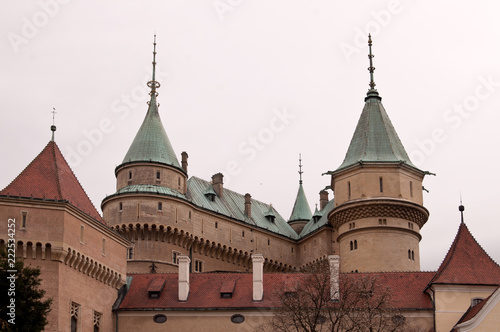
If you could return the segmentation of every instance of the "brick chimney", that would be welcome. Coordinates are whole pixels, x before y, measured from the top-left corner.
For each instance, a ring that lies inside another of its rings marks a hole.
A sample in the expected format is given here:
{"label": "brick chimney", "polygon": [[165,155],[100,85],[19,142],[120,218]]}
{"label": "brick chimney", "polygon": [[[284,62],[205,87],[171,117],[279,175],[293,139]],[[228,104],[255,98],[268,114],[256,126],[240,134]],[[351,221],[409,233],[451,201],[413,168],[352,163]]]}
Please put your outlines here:
{"label": "brick chimney", "polygon": [[251,218],[251,195],[248,193],[244,195],[245,201],[244,211],[245,215]]}
{"label": "brick chimney", "polygon": [[339,301],[340,295],[339,286],[339,282],[340,260],[340,256],[338,255],[329,255],[328,258],[330,269],[330,292],[331,300],[334,301]]}
{"label": "brick chimney", "polygon": [[262,301],[263,297],[263,269],[264,259],[263,255],[259,254],[252,254],[253,272],[253,301]]}
{"label": "brick chimney", "polygon": [[188,156],[187,152],[183,151],[181,154],[181,166],[183,170],[187,173],[188,173]]}
{"label": "brick chimney", "polygon": [[214,190],[220,198],[223,194],[223,174],[221,173],[217,173],[212,176],[212,185]]}
{"label": "brick chimney", "polygon": [[328,196],[329,196],[328,192],[324,190],[323,190],[319,192],[320,198],[320,211],[324,209],[324,208],[327,204],[329,200]]}
{"label": "brick chimney", "polygon": [[179,281],[178,288],[178,293],[179,301],[183,301],[183,302],[187,301],[189,294],[189,277],[190,279],[189,271],[190,259],[188,256],[180,255],[178,258],[178,266],[179,272],[178,283]]}

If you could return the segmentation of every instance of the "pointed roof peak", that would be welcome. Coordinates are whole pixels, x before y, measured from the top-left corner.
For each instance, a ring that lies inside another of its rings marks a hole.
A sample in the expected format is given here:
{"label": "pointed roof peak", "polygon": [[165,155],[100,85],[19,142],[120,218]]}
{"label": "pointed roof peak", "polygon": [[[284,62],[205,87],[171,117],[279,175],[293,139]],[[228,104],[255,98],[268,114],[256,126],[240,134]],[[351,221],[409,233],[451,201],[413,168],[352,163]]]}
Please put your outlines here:
{"label": "pointed roof peak", "polygon": [[152,80],[146,84],[151,90],[149,94],[151,97],[148,103],[149,107],[146,116],[133,141],[127,153],[122,162],[122,164],[134,162],[148,162],[161,163],[175,167],[184,172],[179,163],[166,132],[163,125],[158,111],[159,103],[155,102],[158,95],[157,90],[160,86],[160,83],[156,81],[155,77],[156,61],[156,34],[154,38]]}
{"label": "pointed roof peak", "polygon": [[4,189],[0,191],[0,195],[27,198],[35,198],[47,200],[66,201],[86,214],[95,219],[103,223],[104,222],[68,164],[64,158],[56,143],[52,139],[33,161]]}
{"label": "pointed roof peak", "polygon": [[300,182],[298,191],[292,212],[288,222],[303,220],[309,221],[312,216],[311,210],[306,197],[303,186]]}
{"label": "pointed roof peak", "polygon": [[434,277],[429,284],[460,284],[483,285],[500,285],[500,267],[486,252],[475,239],[469,230],[465,223],[461,222],[456,236],[447,254]]}

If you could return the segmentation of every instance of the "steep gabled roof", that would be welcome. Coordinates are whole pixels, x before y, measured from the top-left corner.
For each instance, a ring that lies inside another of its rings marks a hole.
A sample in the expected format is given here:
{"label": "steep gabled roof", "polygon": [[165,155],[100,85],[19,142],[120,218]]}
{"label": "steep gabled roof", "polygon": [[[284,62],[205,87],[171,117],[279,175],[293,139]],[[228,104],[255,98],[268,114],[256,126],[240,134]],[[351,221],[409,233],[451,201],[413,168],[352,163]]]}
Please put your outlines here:
{"label": "steep gabled roof", "polygon": [[298,191],[292,212],[288,222],[303,220],[311,220],[312,215],[302,184],[300,182]]}
{"label": "steep gabled roof", "polygon": [[344,160],[337,170],[362,162],[368,163],[372,162],[403,163],[415,168],[407,154],[405,149],[398,136],[381,102],[381,98],[375,90],[370,90],[365,100],[365,104]]}
{"label": "steep gabled roof", "polygon": [[478,285],[500,285],[500,267],[484,250],[477,242],[472,235],[463,221],[460,225],[458,232],[447,254],[434,277],[429,284],[455,284]]}
{"label": "steep gabled roof", "polygon": [[65,200],[80,210],[98,221],[103,222],[101,217],[87,195],[60,151],[57,145],[54,141],[50,141],[47,145],[33,161],[4,189],[0,193],[0,195],[4,195],[53,200]]}

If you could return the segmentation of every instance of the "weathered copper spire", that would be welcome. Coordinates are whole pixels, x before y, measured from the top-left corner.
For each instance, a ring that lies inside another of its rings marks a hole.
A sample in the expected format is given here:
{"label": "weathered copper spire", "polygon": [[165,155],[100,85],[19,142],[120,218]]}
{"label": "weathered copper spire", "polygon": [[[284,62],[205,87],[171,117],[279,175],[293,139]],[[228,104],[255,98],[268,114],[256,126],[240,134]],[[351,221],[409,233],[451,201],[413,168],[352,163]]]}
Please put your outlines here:
{"label": "weathered copper spire", "polygon": [[302,166],[301,161],[301,154],[299,154],[299,173],[298,171],[299,175],[299,184],[302,184],[302,175],[303,171],[301,170]]}
{"label": "weathered copper spire", "polygon": [[369,48],[369,53],[368,57],[370,62],[370,66],[368,69],[370,73],[370,81],[369,85],[372,90],[375,89],[376,83],[375,85],[374,79],[374,75],[373,75],[375,68],[374,66],[373,68],[373,60],[372,60],[374,56],[372,53],[372,45],[371,34],[369,34],[368,44]]}
{"label": "weathered copper spire", "polygon": [[158,94],[156,91],[156,89],[160,87],[160,83],[155,80],[155,73],[156,59],[155,61],[156,55],[156,33],[154,36],[154,41],[153,45],[154,45],[153,55],[153,59],[152,66],[153,64],[152,76],[152,80],[147,83],[147,86],[151,88],[151,92],[149,93],[153,98],[153,93],[155,97],[159,95]]}

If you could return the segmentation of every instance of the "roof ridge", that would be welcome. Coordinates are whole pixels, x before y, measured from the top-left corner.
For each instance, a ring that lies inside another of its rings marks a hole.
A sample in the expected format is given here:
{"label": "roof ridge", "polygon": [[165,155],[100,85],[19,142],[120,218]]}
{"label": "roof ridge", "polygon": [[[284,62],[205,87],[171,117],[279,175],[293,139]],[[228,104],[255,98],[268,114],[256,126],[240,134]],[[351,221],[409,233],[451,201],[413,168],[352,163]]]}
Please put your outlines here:
{"label": "roof ridge", "polygon": [[[61,198],[63,198],[63,196],[60,181],[60,177],[58,164],[56,158],[56,153],[55,148],[58,146],[56,146],[54,141],[50,141],[49,143],[52,148],[52,153],[53,157],[54,167],[56,175],[56,187],[58,191]],[[77,178],[78,184],[79,182]]]}

